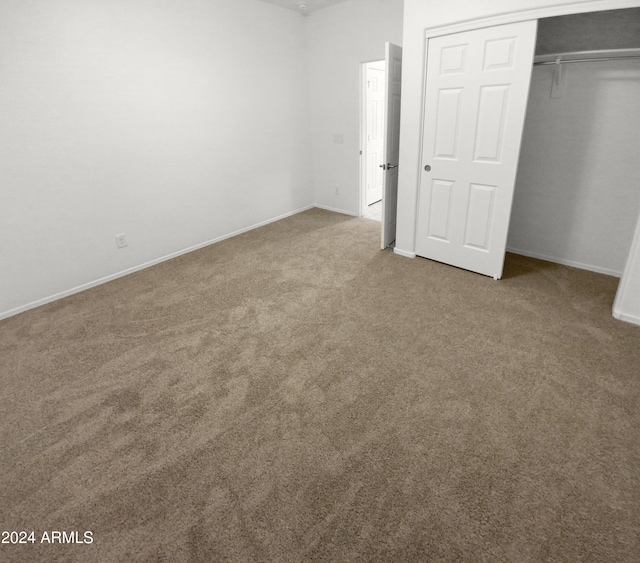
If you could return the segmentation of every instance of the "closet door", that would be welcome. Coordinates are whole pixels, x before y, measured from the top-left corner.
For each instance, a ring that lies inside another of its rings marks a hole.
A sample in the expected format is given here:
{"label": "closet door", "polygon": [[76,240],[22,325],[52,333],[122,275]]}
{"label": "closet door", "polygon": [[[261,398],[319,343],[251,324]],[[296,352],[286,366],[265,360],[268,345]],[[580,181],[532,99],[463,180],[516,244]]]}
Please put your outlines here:
{"label": "closet door", "polygon": [[534,54],[537,22],[529,21],[432,38],[428,43],[422,160],[416,241],[416,254],[439,261],[499,279],[502,275],[511,206]]}

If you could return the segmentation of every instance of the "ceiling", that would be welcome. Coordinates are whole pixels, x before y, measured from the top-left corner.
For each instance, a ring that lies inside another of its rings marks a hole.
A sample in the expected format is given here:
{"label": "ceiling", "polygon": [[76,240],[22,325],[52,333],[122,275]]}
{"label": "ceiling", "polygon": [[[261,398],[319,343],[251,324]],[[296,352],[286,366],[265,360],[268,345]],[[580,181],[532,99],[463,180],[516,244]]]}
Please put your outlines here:
{"label": "ceiling", "polygon": [[[295,11],[303,14],[312,12],[346,1],[344,0],[261,0],[263,1],[277,6]],[[298,6],[302,4],[306,5],[306,9],[302,9]]]}

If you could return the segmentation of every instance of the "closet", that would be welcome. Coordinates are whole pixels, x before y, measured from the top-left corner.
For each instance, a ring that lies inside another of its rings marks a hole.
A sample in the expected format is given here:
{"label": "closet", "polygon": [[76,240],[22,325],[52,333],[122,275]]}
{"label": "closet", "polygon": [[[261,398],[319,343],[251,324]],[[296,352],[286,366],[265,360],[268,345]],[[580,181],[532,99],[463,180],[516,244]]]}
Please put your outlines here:
{"label": "closet", "polygon": [[622,275],[640,212],[640,79],[640,8],[634,8],[539,19],[534,63],[517,174],[507,245],[509,251],[616,276]]}

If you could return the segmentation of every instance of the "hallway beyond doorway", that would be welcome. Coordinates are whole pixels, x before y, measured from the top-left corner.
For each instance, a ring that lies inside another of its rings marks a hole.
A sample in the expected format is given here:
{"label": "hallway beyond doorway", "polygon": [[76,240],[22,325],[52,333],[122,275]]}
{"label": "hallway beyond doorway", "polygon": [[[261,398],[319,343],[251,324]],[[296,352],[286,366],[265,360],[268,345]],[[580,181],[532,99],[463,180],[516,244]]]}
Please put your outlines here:
{"label": "hallway beyond doorway", "polygon": [[378,221],[382,221],[382,200],[377,202],[366,207],[363,217],[366,218]]}

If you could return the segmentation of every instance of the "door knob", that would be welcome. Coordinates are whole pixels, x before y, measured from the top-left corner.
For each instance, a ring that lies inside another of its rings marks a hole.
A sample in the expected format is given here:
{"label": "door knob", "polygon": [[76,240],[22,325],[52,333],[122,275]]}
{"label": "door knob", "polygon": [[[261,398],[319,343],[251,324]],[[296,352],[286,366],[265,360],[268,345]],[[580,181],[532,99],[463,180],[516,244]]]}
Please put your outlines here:
{"label": "door knob", "polygon": [[429,172],[431,170],[431,166],[429,165],[425,165],[424,168],[425,171]]}
{"label": "door knob", "polygon": [[393,165],[389,163],[387,165],[387,169],[390,169],[397,168],[397,165]]}
{"label": "door knob", "polygon": [[388,169],[386,168],[388,167],[384,164],[382,164],[378,166],[384,170]]}

